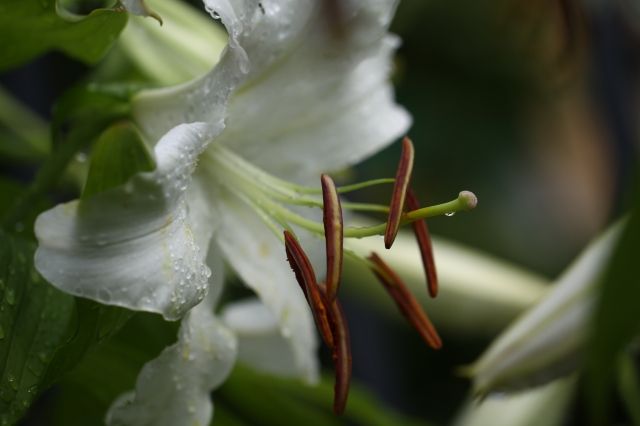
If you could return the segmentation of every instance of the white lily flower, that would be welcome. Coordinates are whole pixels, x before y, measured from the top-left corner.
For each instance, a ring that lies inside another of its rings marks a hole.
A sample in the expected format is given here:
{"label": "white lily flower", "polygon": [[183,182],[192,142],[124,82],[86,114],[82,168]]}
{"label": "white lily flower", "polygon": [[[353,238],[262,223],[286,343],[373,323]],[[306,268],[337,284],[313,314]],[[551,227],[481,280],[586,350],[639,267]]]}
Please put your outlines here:
{"label": "white lily flower", "polygon": [[474,377],[474,393],[482,395],[492,392],[517,390],[545,383],[573,370],[578,366],[588,333],[597,294],[597,285],[604,268],[608,262],[621,232],[621,224],[610,229],[589,246],[558,280],[552,289],[541,301],[526,312],[495,340],[485,352],[467,371]]}
{"label": "white lily flower", "polygon": [[[211,272],[205,260],[211,239],[245,283],[255,292],[263,304],[241,305],[242,318],[263,318],[270,315],[272,327],[238,320],[231,310],[224,314],[231,327],[240,335],[240,356],[268,371],[282,371],[282,345],[269,343],[269,338],[290,342],[290,370],[312,382],[317,377],[316,342],[311,315],[285,259],[283,244],[273,231],[276,224],[289,223],[320,234],[323,225],[298,215],[292,207],[310,200],[288,181],[303,183],[316,180],[322,171],[345,168],[377,151],[407,131],[411,118],[395,104],[388,79],[392,54],[400,41],[386,31],[396,7],[397,0],[354,0],[342,2],[347,35],[338,43],[331,34],[320,0],[204,0],[207,10],[225,25],[230,39],[216,66],[203,77],[180,86],[142,93],[132,103],[136,120],[152,144],[157,169],[133,177],[127,184],[84,200],[68,202],[40,215],[35,228],[39,243],[35,264],[43,276],[63,291],[103,303],[162,314],[169,321],[184,317],[178,343],[145,366],[134,392],[122,398],[110,412],[111,423],[159,424],[151,407],[165,412],[165,425],[180,417],[182,424],[207,424],[211,411],[208,395],[225,374],[219,372],[196,380],[217,339],[233,341],[219,321],[211,316],[211,305],[198,305],[207,293]],[[163,382],[162,370],[175,371],[189,378],[183,381],[194,393],[179,395],[179,386],[174,386],[150,406],[150,393]],[[262,339],[261,351],[275,348],[276,354],[246,355],[244,337],[253,335]],[[184,362],[178,354],[186,348],[197,357],[196,362]],[[210,363],[208,367],[228,371],[227,363]],[[234,357],[231,349],[220,352],[225,359]],[[254,325],[264,328],[259,332],[249,332]],[[223,271],[213,269],[217,278]]]}

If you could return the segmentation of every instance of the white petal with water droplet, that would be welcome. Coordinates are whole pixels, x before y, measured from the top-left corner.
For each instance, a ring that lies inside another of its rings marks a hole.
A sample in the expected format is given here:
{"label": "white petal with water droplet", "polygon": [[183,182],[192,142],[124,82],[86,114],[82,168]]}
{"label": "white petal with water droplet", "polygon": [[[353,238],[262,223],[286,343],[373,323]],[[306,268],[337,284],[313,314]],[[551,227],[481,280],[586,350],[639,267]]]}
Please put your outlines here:
{"label": "white petal with water droplet", "polygon": [[114,403],[107,414],[106,423],[110,426],[145,426],[208,425],[212,417],[213,407],[210,397],[211,391],[219,386],[229,375],[236,359],[237,343],[234,334],[220,321],[213,316],[212,300],[208,299],[190,311],[182,321],[177,343],[167,348],[155,359],[147,363],[143,368],[137,380],[135,390],[121,395]]}
{"label": "white petal with water droplet", "polygon": [[[207,218],[194,202],[187,206],[185,193],[198,157],[207,144],[204,133],[207,126],[201,122],[176,127],[161,139],[155,149],[156,171],[136,175],[125,185],[96,195],[80,202],[75,201],[55,207],[39,216],[35,228],[39,244],[35,260],[36,266],[42,275],[55,286],[66,292],[107,304],[122,306],[127,308],[162,313],[167,319],[177,319],[204,297],[210,272],[203,262],[208,244],[203,245],[211,231],[203,236],[199,222]],[[199,242],[192,229],[195,225],[198,230]]]}
{"label": "white petal with water droplet", "polygon": [[[307,180],[323,171],[336,170],[355,163],[383,148],[407,131],[411,121],[409,114],[394,102],[392,88],[389,81],[393,55],[400,39],[387,34],[387,25],[396,5],[396,1],[380,0],[343,2],[348,32],[344,40],[335,40],[327,30],[328,25],[324,11],[317,6],[299,18],[307,20],[303,25],[291,30],[298,33],[296,43],[277,47],[273,54],[278,58],[265,69],[255,69],[252,50],[247,49],[252,65],[251,75],[230,99],[227,127],[219,140],[246,159],[270,172],[286,178]],[[269,12],[269,1],[264,6]]]}

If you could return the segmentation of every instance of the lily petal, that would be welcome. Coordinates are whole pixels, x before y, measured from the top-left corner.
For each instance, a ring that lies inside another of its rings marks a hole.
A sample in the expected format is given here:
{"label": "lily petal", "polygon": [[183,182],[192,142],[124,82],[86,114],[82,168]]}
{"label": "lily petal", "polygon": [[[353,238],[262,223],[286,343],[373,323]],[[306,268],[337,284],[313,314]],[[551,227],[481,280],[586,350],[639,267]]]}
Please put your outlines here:
{"label": "lily petal", "polygon": [[[227,101],[230,95],[239,83],[246,77],[249,61],[244,47],[240,44],[246,35],[244,34],[257,24],[253,18],[259,11],[258,2],[245,2],[237,0],[205,0],[205,7],[225,25],[228,35],[228,44],[221,56],[219,61],[210,72],[195,80],[173,87],[144,91],[137,95],[132,102],[132,108],[137,122],[150,140],[157,140],[170,129],[182,123],[199,122],[207,122],[219,133],[225,126]],[[268,45],[265,40],[263,47]]]}
{"label": "lily petal", "polygon": [[146,364],[138,377],[135,390],[122,395],[114,402],[107,415],[106,422],[108,426],[139,426],[208,425],[212,417],[213,407],[210,396],[211,391],[220,385],[228,376],[235,362],[237,351],[237,342],[232,332],[219,320],[213,316],[212,298],[208,297],[205,301],[191,310],[182,320],[177,343],[167,348],[155,359]]}
{"label": "lily petal", "polygon": [[[231,98],[229,106],[229,120],[220,140],[247,160],[272,173],[290,179],[307,178],[328,170],[336,170],[352,164],[376,152],[406,132],[411,120],[407,112],[395,103],[389,79],[393,55],[400,39],[387,33],[387,26],[398,2],[391,0],[362,0],[344,2],[345,27],[349,29],[346,39],[337,42],[328,32],[326,18],[320,6],[322,2],[312,2],[314,6],[303,27],[297,28],[299,41],[295,45],[287,46],[288,51],[279,55],[279,60],[267,70],[254,71],[252,62],[252,75]],[[267,17],[270,13],[270,2],[263,2]],[[297,5],[290,8],[297,10],[305,8]]]}
{"label": "lily petal", "polygon": [[[226,129],[217,142],[226,144],[246,159],[272,173],[292,179],[310,178],[321,171],[339,169],[369,156],[406,132],[411,120],[407,112],[395,104],[389,78],[392,56],[400,41],[386,31],[397,4],[397,0],[353,0],[344,4],[345,27],[350,31],[345,39],[337,42],[331,33],[321,2],[311,0],[250,2],[237,0],[205,0],[205,7],[227,27],[229,43],[219,62],[211,72],[198,80],[176,87],[145,92],[134,99],[134,109],[137,120],[153,141],[177,123],[199,121],[222,124],[227,118]],[[227,114],[223,103],[231,95]]]}
{"label": "lily petal", "polygon": [[529,387],[545,383],[576,368],[580,360],[583,346],[587,335],[596,296],[595,289],[601,274],[611,255],[622,228],[620,224],[610,229],[587,248],[583,253],[559,279],[548,295],[509,327],[470,368],[470,372],[474,377],[474,389],[477,394],[484,394],[495,391],[506,391]]}
{"label": "lily petal", "polygon": [[136,175],[125,185],[96,195],[81,202],[77,200],[56,207],[40,215],[34,228],[40,245],[35,256],[35,265],[45,278],[63,291],[100,302],[132,309],[161,313],[166,319],[177,319],[204,298],[210,272],[203,262],[208,244],[197,244],[192,226],[201,227],[196,222],[203,219],[199,209],[187,207],[185,192],[190,180],[198,156],[206,146],[205,132],[208,127],[202,123],[177,126],[161,139],[155,149],[156,171]]}
{"label": "lily petal", "polygon": [[318,368],[315,353],[317,342],[312,318],[303,295],[287,263],[281,241],[265,226],[254,212],[235,196],[226,191],[220,196],[225,208],[220,208],[221,216],[221,225],[216,236],[218,244],[227,260],[242,279],[259,297],[277,320],[281,334],[291,345],[295,362],[292,367],[296,374],[311,382],[317,380]]}
{"label": "lily petal", "polygon": [[238,339],[238,359],[259,371],[286,377],[296,375],[297,371],[291,367],[296,364],[290,343],[285,339],[280,331],[280,325],[270,310],[261,302],[257,299],[252,298],[227,305],[220,315],[223,321],[235,334]]}

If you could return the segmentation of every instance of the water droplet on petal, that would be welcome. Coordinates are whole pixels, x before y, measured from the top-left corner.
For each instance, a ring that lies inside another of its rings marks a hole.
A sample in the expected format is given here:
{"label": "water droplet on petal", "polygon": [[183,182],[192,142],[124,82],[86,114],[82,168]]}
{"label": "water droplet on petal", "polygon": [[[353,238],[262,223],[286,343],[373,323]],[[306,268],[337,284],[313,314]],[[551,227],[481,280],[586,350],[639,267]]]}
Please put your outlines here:
{"label": "water droplet on petal", "polygon": [[98,297],[100,300],[101,301],[107,303],[111,300],[111,293],[107,290],[102,288],[98,290]]}

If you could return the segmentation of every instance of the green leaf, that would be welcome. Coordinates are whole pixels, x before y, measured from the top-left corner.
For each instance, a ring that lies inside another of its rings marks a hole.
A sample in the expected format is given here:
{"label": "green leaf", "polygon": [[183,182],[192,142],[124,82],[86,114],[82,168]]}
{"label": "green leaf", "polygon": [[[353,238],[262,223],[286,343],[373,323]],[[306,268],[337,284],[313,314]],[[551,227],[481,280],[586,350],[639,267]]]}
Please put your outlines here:
{"label": "green leaf", "polygon": [[43,280],[33,267],[35,245],[31,242],[0,231],[0,424],[12,424],[19,420],[37,396],[75,366],[83,357],[87,351],[114,334],[130,316],[130,312],[123,309],[104,306],[64,294]]}
{"label": "green leaf", "polygon": [[37,273],[33,267],[33,260],[34,245],[0,231],[0,424],[12,424],[20,418],[41,390],[47,370],[57,348],[66,340],[73,298],[58,291],[46,283]]}
{"label": "green leaf", "polygon": [[127,13],[120,9],[96,9],[85,17],[72,14],[62,8],[56,0],[3,0],[0,5],[0,70],[6,69],[20,65],[49,50],[60,50],[77,59],[89,63],[96,63],[107,51],[127,22]]}
{"label": "green leaf", "polygon": [[102,305],[87,299],[75,298],[75,305],[70,310],[71,315],[67,333],[67,339],[55,354],[45,380],[45,386],[52,385],[65,374],[77,366],[92,349],[105,342],[119,331],[133,315],[134,312],[118,307]]}
{"label": "green leaf", "polygon": [[[640,215],[637,209],[631,215],[601,281],[600,295],[595,312],[587,362],[587,381],[592,423],[598,425],[605,424],[609,407],[616,363],[619,355],[640,330],[640,316],[638,312],[638,302],[640,298],[640,283],[637,277],[638,249],[640,245]],[[640,205],[637,198],[636,205]]]}
{"label": "green leaf", "polygon": [[[52,425],[67,426],[79,426],[101,424],[107,410],[116,397],[134,387],[138,373],[145,363],[159,354],[161,350],[175,342],[178,324],[164,321],[160,315],[145,313],[136,313],[115,336],[89,352],[73,371],[62,379],[52,397],[47,399],[47,403],[42,409]],[[80,408],[78,402],[81,398],[83,402]]]}
{"label": "green leaf", "polygon": [[0,86],[0,158],[9,160],[13,162],[37,162],[50,152],[50,142],[48,124],[36,114],[16,99]]}
{"label": "green leaf", "polygon": [[153,159],[149,153],[140,135],[133,124],[129,122],[121,122],[113,125],[103,132],[93,148],[87,180],[82,195],[82,199],[103,191],[124,184],[134,175],[139,172],[152,171],[155,167]]}

